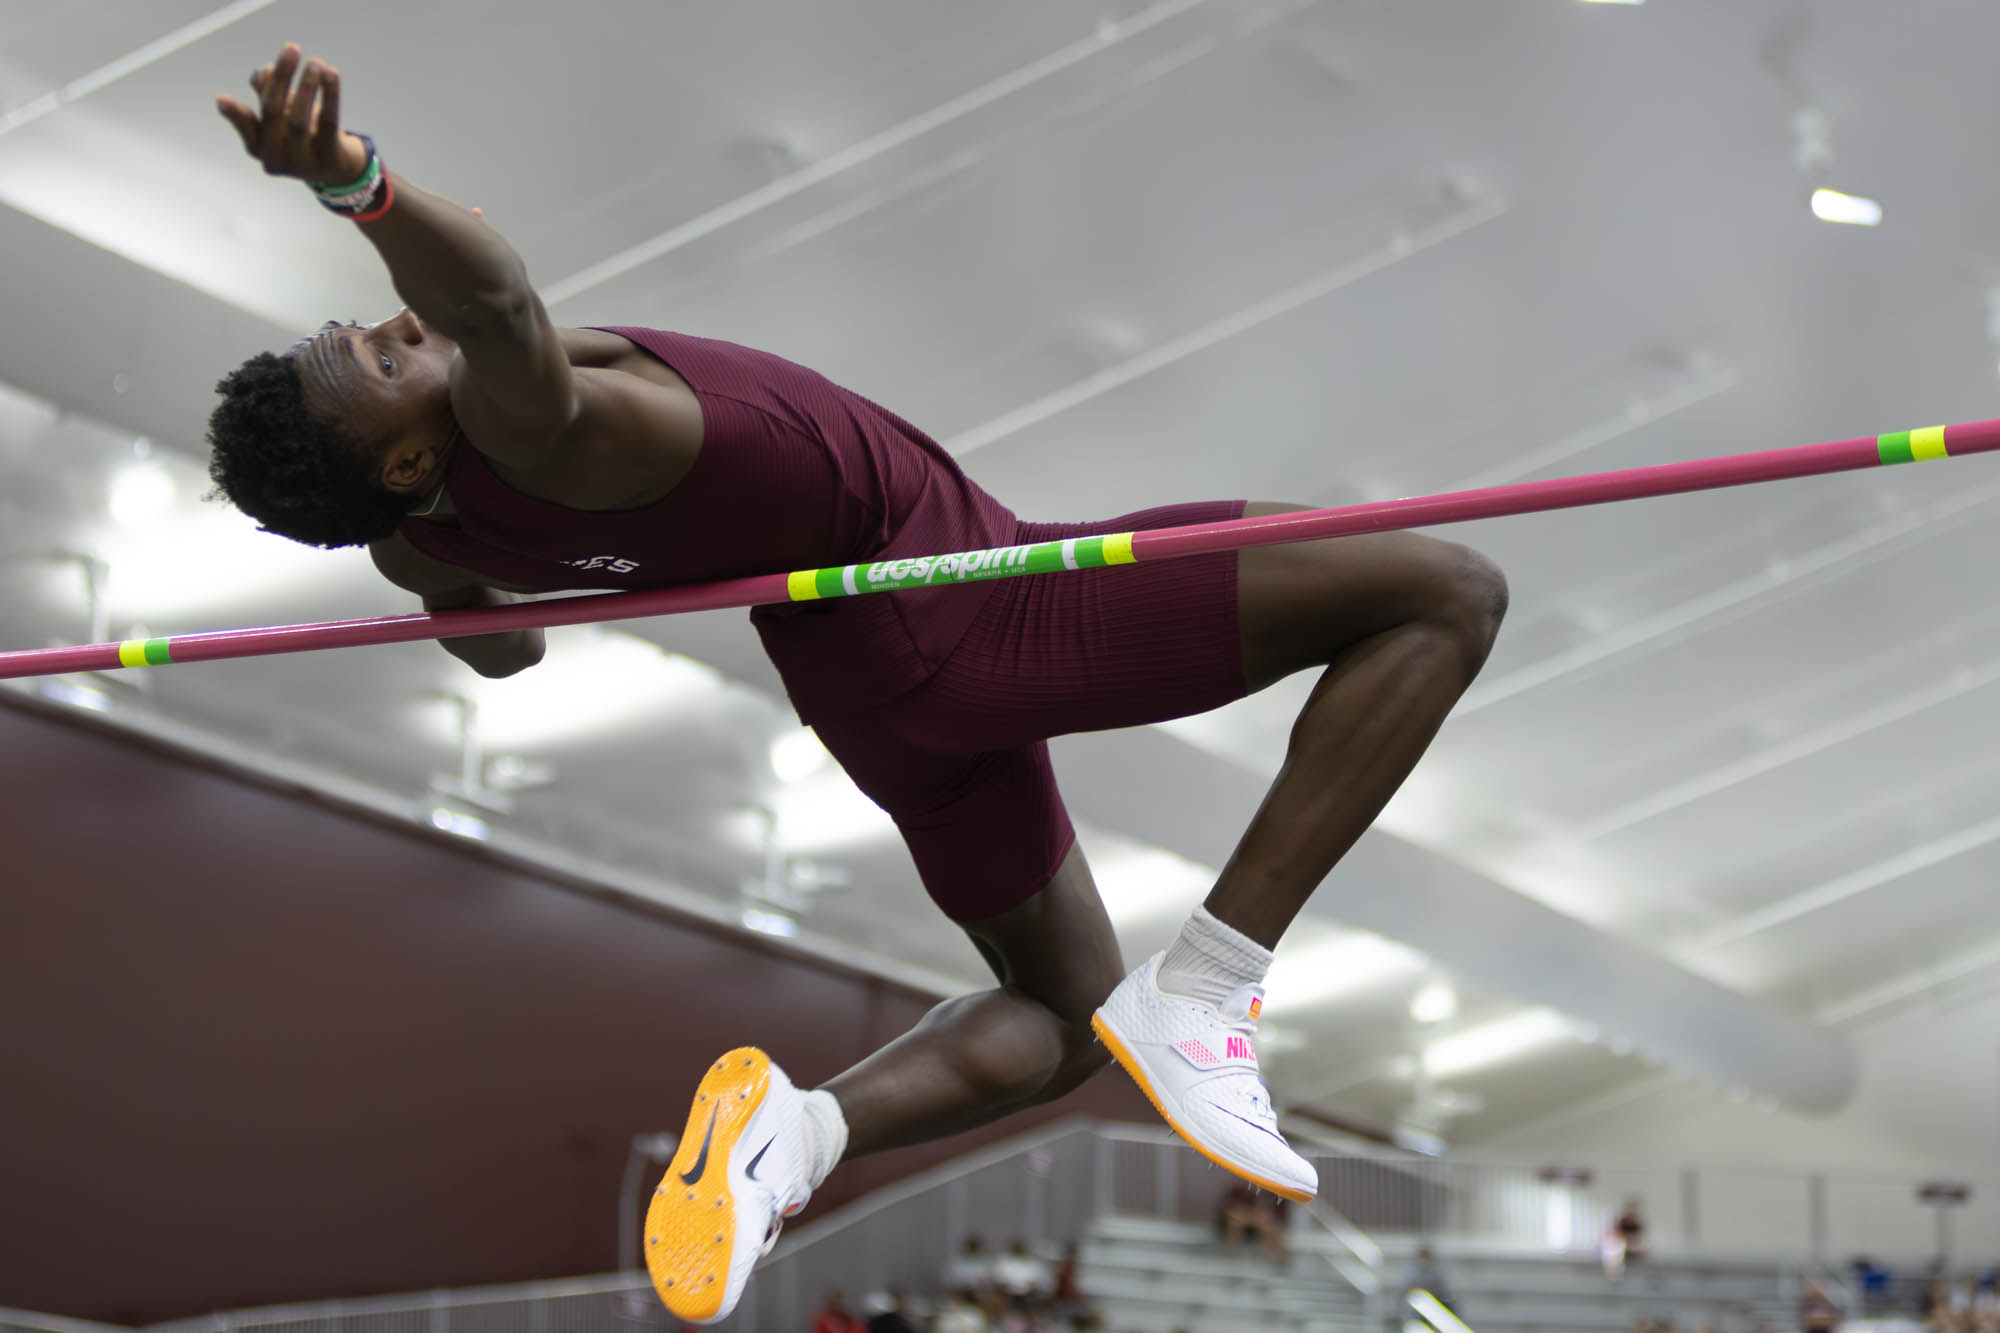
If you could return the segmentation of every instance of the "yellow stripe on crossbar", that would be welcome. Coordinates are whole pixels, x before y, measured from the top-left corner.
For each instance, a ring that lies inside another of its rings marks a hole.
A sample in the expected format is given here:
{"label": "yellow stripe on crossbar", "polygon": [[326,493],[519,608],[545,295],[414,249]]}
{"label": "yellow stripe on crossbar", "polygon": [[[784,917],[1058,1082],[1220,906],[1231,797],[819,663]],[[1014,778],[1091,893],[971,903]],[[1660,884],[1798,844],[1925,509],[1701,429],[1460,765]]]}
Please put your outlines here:
{"label": "yellow stripe on crossbar", "polygon": [[1945,439],[1945,427],[1939,426],[1910,431],[1910,447],[1913,461],[1920,461],[1947,457]]}
{"label": "yellow stripe on crossbar", "polygon": [[1132,549],[1135,532],[1105,535],[1102,545],[1102,551],[1106,564],[1110,565],[1132,563],[1136,560]]}
{"label": "yellow stripe on crossbar", "polygon": [[142,639],[121,641],[117,648],[120,665],[128,668],[148,666],[146,651],[146,640]]}
{"label": "yellow stripe on crossbar", "polygon": [[787,578],[788,595],[792,601],[799,601],[817,599],[821,596],[817,586],[817,570],[793,571]]}

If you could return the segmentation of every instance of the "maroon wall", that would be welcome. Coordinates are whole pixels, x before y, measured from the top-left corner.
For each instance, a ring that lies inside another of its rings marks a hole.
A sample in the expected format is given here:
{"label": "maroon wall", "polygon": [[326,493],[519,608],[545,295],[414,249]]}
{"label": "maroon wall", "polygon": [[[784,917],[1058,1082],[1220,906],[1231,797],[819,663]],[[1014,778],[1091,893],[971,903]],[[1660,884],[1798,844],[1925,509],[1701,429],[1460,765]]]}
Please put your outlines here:
{"label": "maroon wall", "polygon": [[[801,1082],[817,1082],[909,1026],[929,1003],[910,992],[650,911],[585,894],[485,857],[476,847],[370,821],[75,721],[11,705],[0,707],[6,786],[0,824],[0,1304],[131,1324],[250,1304],[596,1272],[616,1266],[616,1196],[633,1133],[676,1129],[704,1062],[732,1044],[761,1043]],[[975,1144],[964,1138],[843,1168],[815,1203],[824,1207]],[[1035,1118],[1087,1110],[1141,1120],[1150,1114],[1122,1078],[1107,1077]],[[1032,1122],[1020,1116],[981,1137],[996,1137]]]}

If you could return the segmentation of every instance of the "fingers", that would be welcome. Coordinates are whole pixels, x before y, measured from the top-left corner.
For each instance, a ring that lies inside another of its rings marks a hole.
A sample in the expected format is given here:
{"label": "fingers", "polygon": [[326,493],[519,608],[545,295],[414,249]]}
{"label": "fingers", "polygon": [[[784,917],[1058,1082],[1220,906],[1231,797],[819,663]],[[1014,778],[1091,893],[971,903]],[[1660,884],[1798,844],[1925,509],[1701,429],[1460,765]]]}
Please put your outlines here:
{"label": "fingers", "polygon": [[296,44],[285,44],[272,64],[261,71],[262,120],[267,125],[275,126],[284,120],[287,98],[300,53]]}
{"label": "fingers", "polygon": [[317,61],[307,61],[299,78],[297,87],[287,101],[287,127],[293,142],[303,144],[315,137],[314,113],[320,84],[321,68]]}
{"label": "fingers", "polygon": [[254,156],[258,153],[257,135],[258,131],[258,121],[255,113],[231,96],[224,94],[217,97],[218,112],[236,129],[243,141],[246,150]]}
{"label": "fingers", "polygon": [[319,119],[313,143],[314,154],[321,160],[332,161],[337,153],[341,132],[339,91],[340,87],[338,71],[315,60],[314,64],[321,70],[319,81],[320,97]]}

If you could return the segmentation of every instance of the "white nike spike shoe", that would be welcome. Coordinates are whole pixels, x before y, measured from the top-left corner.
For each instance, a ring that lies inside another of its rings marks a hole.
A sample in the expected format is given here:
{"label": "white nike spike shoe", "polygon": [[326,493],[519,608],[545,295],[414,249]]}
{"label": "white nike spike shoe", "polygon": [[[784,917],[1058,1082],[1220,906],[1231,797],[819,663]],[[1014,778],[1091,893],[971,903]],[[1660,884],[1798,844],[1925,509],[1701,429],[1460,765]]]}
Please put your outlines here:
{"label": "white nike spike shoe", "polygon": [[1260,1071],[1252,1039],[1262,1003],[1261,987],[1240,987],[1219,1007],[1160,991],[1156,977],[1164,954],[1157,954],[1123,981],[1093,1016],[1092,1029],[1176,1133],[1212,1161],[1263,1189],[1302,1204],[1317,1194],[1317,1171],[1284,1142]]}
{"label": "white nike spike shoe", "polygon": [[783,1219],[797,1213],[807,1202],[804,1097],[763,1051],[748,1047],[732,1050],[712,1064],[701,1081],[681,1143],[651,1201],[644,1230],[647,1265],[657,1293],[674,1316],[696,1325],[717,1322],[733,1312],[755,1264],[775,1244]]}

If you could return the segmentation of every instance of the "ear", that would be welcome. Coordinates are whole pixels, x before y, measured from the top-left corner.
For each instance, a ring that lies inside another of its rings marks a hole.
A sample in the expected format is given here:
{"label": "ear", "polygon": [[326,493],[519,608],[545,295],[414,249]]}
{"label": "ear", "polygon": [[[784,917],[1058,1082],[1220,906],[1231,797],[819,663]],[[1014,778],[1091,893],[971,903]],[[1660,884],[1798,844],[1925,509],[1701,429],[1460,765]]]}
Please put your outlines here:
{"label": "ear", "polygon": [[395,443],[384,455],[379,476],[384,487],[393,493],[413,495],[433,484],[441,459],[437,446],[432,441],[412,441]]}

